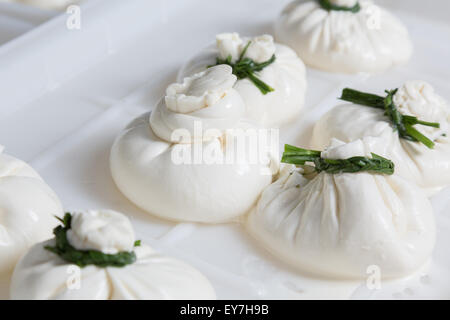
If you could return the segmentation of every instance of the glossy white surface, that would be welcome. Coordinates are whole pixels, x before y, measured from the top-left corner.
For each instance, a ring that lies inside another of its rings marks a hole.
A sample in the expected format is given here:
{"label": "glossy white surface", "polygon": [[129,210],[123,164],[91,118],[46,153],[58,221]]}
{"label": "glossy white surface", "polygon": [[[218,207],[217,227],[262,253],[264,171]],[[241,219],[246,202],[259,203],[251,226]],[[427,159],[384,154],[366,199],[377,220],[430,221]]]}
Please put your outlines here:
{"label": "glossy white surface", "polygon": [[[271,153],[267,152],[268,164],[257,161],[251,162],[251,150],[250,139],[236,129],[251,130],[256,133],[257,127],[243,121],[245,106],[239,93],[233,87],[237,80],[230,66],[219,65],[186,78],[180,83],[175,83],[168,86],[165,97],[150,115],[146,113],[136,119],[119,134],[111,150],[110,166],[112,175],[117,186],[128,199],[151,214],[175,221],[189,221],[211,223],[226,222],[236,219],[250,210],[261,192],[272,181],[271,164]],[[247,148],[242,155],[236,151],[240,142]]]}
{"label": "glossy white surface", "polygon": [[[291,299],[314,298],[354,298],[373,299],[450,298],[449,278],[450,260],[448,245],[450,240],[449,189],[445,189],[431,199],[438,226],[436,247],[429,269],[397,281],[382,281],[380,290],[368,290],[365,281],[331,282],[296,272],[267,253],[236,224],[212,225],[208,226],[192,223],[172,223],[149,216],[130,203],[116,188],[107,165],[111,146],[118,133],[133,119],[154,107],[164,94],[167,85],[175,81],[176,74],[182,64],[219,33],[231,30],[247,35],[270,33],[274,19],[288,2],[267,0],[222,2],[201,0],[182,1],[106,0],[107,5],[94,0],[83,10],[83,30],[70,32],[65,28],[66,16],[62,17],[5,46],[0,47],[2,102],[7,108],[0,109],[0,139],[10,152],[31,163],[57,192],[67,209],[107,207],[129,214],[138,238],[165,254],[179,258],[194,266],[210,279],[220,298],[284,298]],[[305,147],[311,138],[312,123],[340,102],[336,99],[343,87],[356,87],[362,90],[378,92],[395,87],[409,79],[423,79],[432,84],[436,91],[449,101],[450,65],[440,63],[447,60],[450,44],[439,40],[450,38],[450,28],[438,19],[427,20],[426,16],[418,17],[421,6],[415,7],[407,0],[402,9],[400,1],[382,1],[399,9],[392,11],[407,25],[416,51],[406,67],[389,70],[386,74],[372,77],[335,75],[308,69],[307,77],[310,89],[306,94],[305,116],[281,130],[280,144],[289,143]],[[431,6],[426,6],[422,12],[431,12]],[[181,50],[173,50],[174,40]],[[129,23],[124,26],[124,17],[129,17]],[[258,5],[258,15],[254,14],[254,6]],[[186,32],[180,35],[180,23]],[[1,288],[7,288],[8,283],[2,283]],[[2,297],[8,296],[4,289]]]}
{"label": "glossy white surface", "polygon": [[[236,219],[250,210],[256,201],[262,189],[271,183],[270,164],[250,163],[247,152],[242,162],[237,159],[227,164],[228,157],[234,159],[235,155],[228,146],[237,146],[239,135],[228,135],[225,143],[220,136],[204,142],[177,144],[160,139],[151,128],[148,119],[150,114],[146,113],[140,117],[134,120],[118,137],[111,150],[111,171],[115,182],[124,195],[134,203],[151,214],[175,221],[189,221],[209,223],[227,222]],[[197,150],[201,152],[198,163],[194,163]],[[239,122],[234,129],[249,127]],[[214,156],[210,160],[209,150],[214,150]],[[174,160],[173,154],[179,155],[179,160]],[[189,161],[185,162],[187,156]]]}

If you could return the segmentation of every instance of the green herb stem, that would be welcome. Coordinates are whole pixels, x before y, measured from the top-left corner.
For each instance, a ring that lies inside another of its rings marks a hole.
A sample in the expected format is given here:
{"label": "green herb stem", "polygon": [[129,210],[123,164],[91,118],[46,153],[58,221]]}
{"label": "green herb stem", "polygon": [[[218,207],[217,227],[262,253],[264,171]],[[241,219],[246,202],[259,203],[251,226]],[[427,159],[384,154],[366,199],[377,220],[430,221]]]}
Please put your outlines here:
{"label": "green herb stem", "polygon": [[417,117],[405,115],[401,115],[403,116],[403,122],[406,124],[413,125],[417,124],[427,126],[436,128],[440,128],[440,124],[438,123],[428,122],[419,120]]}
{"label": "green herb stem", "polygon": [[226,64],[232,67],[233,73],[239,79],[248,78],[264,95],[275,90],[270,86],[257,77],[254,73],[261,71],[266,67],[273,63],[276,59],[275,54],[268,60],[257,64],[254,60],[244,56],[247,50],[251,43],[251,41],[249,41],[244,48],[240,55],[238,60],[234,64],[232,61],[232,56],[230,55],[225,59],[216,58],[216,64],[208,66],[208,68],[218,65],[222,64]]}
{"label": "green herb stem", "polygon": [[310,150],[300,148],[290,145],[286,144],[285,147],[281,162],[294,164],[303,165],[307,162],[314,162],[314,161],[318,156],[319,158],[321,153],[320,151]]}
{"label": "green herb stem", "polygon": [[252,73],[254,72],[248,72],[247,76],[252,83],[260,90],[263,95],[265,95],[270,92],[274,91],[274,89],[258,78]]}
{"label": "green herb stem", "polygon": [[387,96],[385,97],[363,92],[348,88],[345,88],[342,92],[340,99],[350,102],[366,106],[385,110],[385,115],[390,119],[395,131],[398,131],[400,137],[408,141],[419,142],[431,149],[436,144],[412,126],[417,125],[422,125],[437,128],[441,127],[439,123],[429,122],[420,120],[416,117],[402,114],[398,111],[397,106],[393,103],[393,98],[398,89],[390,90],[386,90]]}
{"label": "green herb stem", "polygon": [[299,148],[289,145],[285,145],[285,149],[282,158],[281,162],[303,166],[308,162],[313,163],[316,172],[325,172],[330,174],[345,173],[370,172],[374,173],[392,175],[394,172],[394,163],[388,159],[382,157],[376,154],[372,153],[372,158],[370,158],[359,156],[353,157],[346,159],[325,159],[321,157],[321,151],[310,150]]}

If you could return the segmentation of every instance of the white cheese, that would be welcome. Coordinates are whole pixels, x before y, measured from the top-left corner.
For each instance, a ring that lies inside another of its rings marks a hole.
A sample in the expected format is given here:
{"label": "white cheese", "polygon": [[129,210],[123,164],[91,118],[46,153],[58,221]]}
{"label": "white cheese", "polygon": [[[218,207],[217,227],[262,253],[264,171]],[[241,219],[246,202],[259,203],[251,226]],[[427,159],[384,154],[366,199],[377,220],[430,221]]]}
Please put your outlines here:
{"label": "white cheese", "polygon": [[[290,3],[282,12],[275,24],[275,36],[277,41],[293,48],[306,64],[312,67],[326,71],[344,73],[379,73],[387,70],[395,66],[405,64],[409,59],[412,53],[412,45],[407,30],[399,20],[386,10],[367,0],[359,1],[361,9],[356,13],[346,11],[324,10],[317,1],[298,1]],[[343,0],[330,2],[340,6],[353,7],[357,1]]]}
{"label": "white cheese", "polygon": [[[254,211],[249,215],[247,226],[249,232],[277,257],[306,273],[327,277],[349,279],[366,279],[368,267],[379,267],[381,278],[401,277],[414,272],[428,261],[432,253],[435,241],[435,227],[431,205],[420,189],[396,175],[389,176],[367,172],[331,174],[323,172],[307,180],[302,174],[302,170],[287,165],[281,172],[279,179],[264,190]],[[344,158],[355,156],[367,155],[370,145],[377,142],[372,137],[346,144],[336,139],[322,156]]]}
{"label": "white cheese", "polygon": [[433,141],[449,131],[450,113],[450,108],[442,97],[436,94],[432,86],[424,81],[408,81],[400,88],[394,96],[394,102],[398,109],[402,114],[414,116],[418,117],[421,121],[440,123],[440,128],[435,128],[427,126],[417,126],[418,129],[429,138]]}
{"label": "white cheese", "polygon": [[346,144],[341,141],[336,139],[332,139],[329,147],[325,149],[325,150],[321,152],[321,157],[325,159],[346,159],[357,156],[370,156],[370,153],[366,152],[364,146],[363,142],[360,140],[353,141]]}
{"label": "white cheese", "polygon": [[[244,104],[238,92],[230,86],[235,80],[230,67],[220,65],[186,79],[182,84],[169,86],[167,95],[173,97],[172,102],[177,100],[176,107],[169,108],[163,99],[150,114],[145,114],[132,122],[117,138],[111,150],[110,164],[112,175],[117,186],[128,199],[149,213],[171,220],[216,223],[233,220],[248,212],[255,202],[261,192],[272,180],[272,170],[277,162],[269,159],[275,153],[269,140],[260,140],[258,146],[252,145],[251,132],[255,133],[254,137],[258,140],[257,127],[242,120],[245,110]],[[213,104],[207,104],[204,99],[199,102],[184,104],[184,100],[193,97],[205,96],[206,92],[213,93]],[[178,91],[186,93],[182,100],[177,99]],[[243,154],[239,154],[239,145],[245,145]],[[192,111],[184,114],[186,105]],[[267,146],[267,150],[263,150],[260,146]],[[258,158],[252,161],[252,155]]]}
{"label": "white cheese", "polygon": [[435,147],[430,149],[421,143],[408,141],[399,137],[398,132],[393,130],[391,122],[384,114],[384,110],[353,104],[346,104],[338,106],[328,112],[315,124],[310,148],[324,149],[333,138],[348,142],[367,136],[376,137],[384,142],[371,145],[371,151],[390,159],[396,164],[396,174],[422,188],[430,196],[450,184],[450,107],[441,97],[437,95],[429,84],[421,81],[407,81],[394,96],[394,102],[401,113],[418,117],[418,119],[431,122],[437,122],[441,125],[439,129],[418,125],[413,126],[426,136],[434,141]]}
{"label": "white cheese", "polygon": [[223,60],[226,60],[231,55],[231,62],[236,62],[239,58],[241,54],[241,51],[243,47],[243,39],[240,38],[239,34],[235,33],[224,33],[216,35],[216,43],[218,50],[218,57]]}
{"label": "white cheese", "polygon": [[52,237],[52,231],[57,222],[54,216],[62,216],[63,212],[62,207],[55,193],[46,185],[38,174],[29,166],[25,163],[11,156],[4,154],[0,152],[0,276],[6,275],[11,272],[15,264],[22,254],[33,245],[38,242],[43,241]]}
{"label": "white cheese", "polygon": [[[167,141],[181,143],[191,143],[195,141],[208,141],[222,136],[225,130],[235,127],[244,114],[245,106],[239,94],[232,88],[237,79],[232,73],[231,66],[219,65],[184,79],[182,83],[171,84],[167,89],[165,99],[158,104],[155,111],[151,113],[150,122],[153,131],[160,138]],[[179,129],[187,130],[189,135],[178,136]],[[201,130],[197,133],[196,128],[201,124]]]}
{"label": "white cheese", "polygon": [[168,109],[174,112],[183,113],[189,113],[213,105],[217,103],[226,96],[237,80],[236,76],[232,74],[232,70],[230,66],[226,65],[220,65],[216,67],[208,69],[191,77],[186,77],[182,83],[176,83],[169,85],[166,91],[165,103]]}
{"label": "white cheese", "polygon": [[133,249],[135,240],[134,231],[128,218],[121,214],[111,210],[104,210],[100,211],[94,210],[89,210],[84,212],[73,212],[71,222],[71,228],[67,233],[67,238],[70,244],[77,249],[82,250],[96,250],[108,254],[115,254],[121,251],[132,251]]}
{"label": "white cheese", "polygon": [[270,35],[261,35],[263,36],[258,36],[251,39],[246,42],[251,41],[244,56],[251,59],[257,63],[261,63],[269,60],[276,52],[276,48],[273,37]]}
{"label": "white cheese", "polygon": [[[234,64],[241,56],[245,48],[248,47],[243,57],[246,57],[251,59],[257,63],[261,63],[270,59],[275,54],[276,50],[275,44],[271,35],[264,35],[251,38],[242,38],[236,33],[224,33],[216,35],[216,41],[219,59],[226,60],[230,55],[232,58],[231,60]],[[249,41],[250,41],[250,45],[247,47]]]}
{"label": "white cheese", "polygon": [[[45,249],[47,245],[54,246],[56,240],[52,239],[35,245],[20,259],[13,273],[10,289],[11,299],[84,299],[88,300],[157,299],[215,299],[215,292],[209,281],[198,271],[192,267],[180,261],[164,256],[145,245],[133,248],[137,258],[135,262],[122,267],[99,267],[92,265],[81,268],[62,259],[56,254]],[[119,240],[112,245],[114,235],[121,238],[118,232],[122,231],[127,234],[127,239],[133,233],[128,219],[122,214],[108,210],[91,210],[84,213],[75,214],[73,224],[74,232],[91,241],[89,245],[82,244],[82,248],[102,248],[129,249],[129,239],[125,241]],[[99,239],[104,236],[111,241],[105,244]]]}
{"label": "white cheese", "polygon": [[201,52],[185,64],[178,74],[177,78],[180,83],[185,77],[205,70],[207,66],[216,63],[216,58],[226,59],[228,55],[232,55],[232,62],[236,61],[249,41],[251,41],[244,57],[250,58],[258,63],[267,61],[275,54],[275,62],[267,66],[261,71],[254,73],[258,78],[275,90],[264,95],[248,78],[239,79],[234,86],[243,99],[246,107],[246,118],[265,127],[276,127],[294,120],[300,114],[304,104],[306,87],[306,73],[304,64],[292,49],[274,42],[272,36],[264,35],[251,38],[241,37],[236,33],[217,34],[216,41],[216,46],[211,46]]}

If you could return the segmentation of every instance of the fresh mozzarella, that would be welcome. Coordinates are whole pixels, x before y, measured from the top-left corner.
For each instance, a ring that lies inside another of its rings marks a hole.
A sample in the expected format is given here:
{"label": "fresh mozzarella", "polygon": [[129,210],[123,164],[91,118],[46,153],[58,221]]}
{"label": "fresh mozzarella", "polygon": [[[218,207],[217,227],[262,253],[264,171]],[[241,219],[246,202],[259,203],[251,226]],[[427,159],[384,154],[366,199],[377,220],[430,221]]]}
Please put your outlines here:
{"label": "fresh mozzarella", "polygon": [[[281,172],[278,180],[264,190],[255,210],[249,215],[247,227],[250,233],[275,255],[302,271],[325,277],[344,278],[366,278],[368,268],[374,266],[379,268],[381,278],[400,277],[411,273],[426,263],[430,257],[435,243],[435,228],[431,204],[418,187],[395,175],[389,176],[366,172],[331,174],[323,172],[307,179],[296,166],[285,166]],[[370,156],[370,143],[377,143],[370,137],[347,144],[334,140],[329,149],[322,153],[322,158],[345,159],[354,156]]]}
{"label": "fresh mozzarella", "polygon": [[70,244],[77,249],[82,250],[96,250],[108,254],[115,254],[121,251],[132,251],[134,246],[135,238],[133,229],[129,219],[122,214],[109,210],[98,211],[94,210],[90,210],[82,213],[76,212],[72,214],[71,224],[72,228],[67,233],[67,238]]}
{"label": "fresh mozzarella", "polygon": [[396,166],[396,174],[412,182],[425,190],[428,195],[432,195],[450,184],[450,107],[441,97],[436,94],[430,85],[422,81],[408,81],[398,90],[394,97],[394,102],[402,114],[415,116],[421,120],[431,122],[436,122],[440,123],[440,128],[435,128],[418,125],[414,126],[426,136],[434,141],[435,145],[431,150],[421,143],[408,141],[399,137],[398,132],[394,131],[390,122],[382,110],[355,104],[345,104],[334,108],[323,116],[315,125],[311,144],[311,148],[322,149],[327,146],[333,137],[343,141],[348,142],[367,136],[377,137],[384,142],[372,145],[372,151],[392,160]]}
{"label": "fresh mozzarella", "polygon": [[226,59],[228,55],[232,57],[232,63],[236,62],[249,41],[251,42],[244,56],[258,63],[267,61],[275,54],[276,60],[261,71],[254,74],[275,90],[264,95],[248,78],[238,80],[234,88],[243,98],[246,108],[246,118],[265,127],[276,127],[293,120],[299,115],[304,104],[306,87],[306,77],[305,66],[293,50],[286,46],[275,43],[271,35],[264,35],[252,38],[242,38],[235,32],[216,35],[216,46],[211,45],[185,64],[178,74],[178,81],[189,75],[205,70],[208,66],[216,63],[216,58]]}
{"label": "fresh mozzarella", "polygon": [[180,261],[162,255],[145,245],[133,248],[134,238],[134,232],[128,219],[122,214],[110,210],[92,211],[74,214],[70,231],[80,238],[75,241],[69,239],[72,245],[77,244],[79,250],[85,250],[92,249],[104,252],[110,252],[112,248],[122,251],[134,250],[137,258],[134,263],[121,267],[100,267],[93,265],[89,265],[81,269],[74,264],[67,262],[54,253],[45,249],[45,246],[55,246],[54,239],[37,244],[30,249],[26,255],[22,257],[15,269],[12,277],[10,294],[12,299],[168,299],[215,299],[215,293],[209,281],[198,271],[192,267]]}
{"label": "fresh mozzarella", "polygon": [[384,9],[376,5],[371,1],[363,0],[359,1],[343,0],[336,1],[330,0],[332,4],[352,8],[358,1],[361,9],[356,13],[348,11],[327,10],[322,8],[318,1],[294,1],[285,8],[275,24],[275,33],[277,41],[288,45],[294,49],[307,65],[319,69],[332,72],[349,73],[378,73],[389,69],[394,66],[406,63],[412,54],[412,46],[407,30],[399,20]]}
{"label": "fresh mozzarella", "polygon": [[233,90],[230,90],[236,81],[236,76],[230,73],[230,67],[225,65],[212,68],[206,71],[184,79],[183,83],[175,83],[170,85],[167,89],[167,93],[165,100],[167,108],[172,111],[184,114],[190,113],[219,103],[223,97],[230,93]]}
{"label": "fresh mozzarella", "polygon": [[[152,129],[157,136],[166,141],[184,143],[207,141],[222,136],[225,130],[233,128],[244,115],[245,109],[242,99],[233,86],[237,79],[231,72],[231,67],[224,65],[220,65],[184,79],[182,83],[177,83],[169,85],[166,91],[165,99],[158,104],[155,111],[151,113],[150,122]],[[176,135],[177,129],[183,129],[188,131],[189,135]],[[201,123],[201,134],[196,134],[195,129]]]}
{"label": "fresh mozzarella", "polygon": [[415,116],[426,122],[438,122],[441,126],[437,128],[426,126],[419,126],[421,132],[431,139],[435,140],[449,132],[450,120],[450,107],[443,98],[436,94],[432,86],[424,81],[408,81],[397,91],[393,98],[394,102],[401,114]]}
{"label": "fresh mozzarella", "polygon": [[[231,56],[231,62],[234,63],[239,59],[248,43],[249,39],[243,39],[236,33],[225,33],[216,35],[216,44],[218,52],[218,57],[223,60],[224,60]],[[245,57],[249,58],[258,63],[264,62],[270,59],[276,52],[276,46],[273,40],[273,37],[269,35],[263,35],[252,38],[250,43],[245,53]]]}
{"label": "fresh mozzarella", "polygon": [[272,177],[270,167],[273,163],[261,161],[251,161],[250,148],[246,149],[244,155],[236,153],[235,147],[241,142],[250,143],[241,133],[256,131],[256,127],[240,120],[244,112],[244,104],[239,94],[233,87],[236,79],[228,65],[220,65],[185,79],[182,83],[169,86],[165,99],[160,102],[151,114],[145,114],[132,122],[117,138],[112,148],[110,162],[112,175],[118,187],[127,198],[149,213],[168,219],[175,220],[217,223],[231,220],[246,213],[254,204],[262,189],[271,183]]}
{"label": "fresh mozzarella", "polygon": [[62,207],[55,193],[46,185],[38,174],[27,164],[11,156],[2,153],[2,147],[0,147],[0,275],[5,275],[11,272],[18,259],[33,245],[38,242],[51,238],[53,228],[57,223],[54,216],[62,216]]}

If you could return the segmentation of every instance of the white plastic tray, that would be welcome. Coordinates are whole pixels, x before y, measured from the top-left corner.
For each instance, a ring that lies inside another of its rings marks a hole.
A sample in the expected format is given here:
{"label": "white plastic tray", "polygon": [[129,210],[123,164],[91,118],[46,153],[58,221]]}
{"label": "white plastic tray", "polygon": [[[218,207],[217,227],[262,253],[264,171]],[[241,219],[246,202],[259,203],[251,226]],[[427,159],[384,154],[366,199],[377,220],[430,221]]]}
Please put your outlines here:
{"label": "white plastic tray", "polygon": [[32,29],[56,15],[56,13],[52,11],[44,10],[17,3],[3,2],[0,0],[0,45],[9,41]]}
{"label": "white plastic tray", "polygon": [[[0,48],[0,143],[6,146],[6,151],[28,162],[38,170],[60,197],[67,210],[87,208],[111,208],[130,215],[139,238],[165,253],[185,260],[198,268],[212,281],[219,298],[249,299],[366,298],[408,299],[415,298],[450,298],[450,256],[447,245],[450,241],[450,187],[432,199],[438,226],[438,241],[431,266],[406,279],[382,283],[382,290],[369,291],[363,282],[339,282],[312,279],[297,273],[271,257],[236,224],[204,225],[185,223],[176,224],[149,216],[125,199],[113,183],[109,169],[109,151],[115,137],[126,124],[136,116],[152,108],[183,63],[211,41],[218,32],[237,31],[248,36],[270,32],[273,20],[288,1],[257,0],[251,1],[165,0],[90,0],[82,9],[82,29],[69,31],[66,27],[66,16],[60,16]],[[335,75],[308,69],[308,92],[304,116],[295,123],[281,130],[281,144],[307,145],[312,125],[323,113],[338,103],[336,98],[344,85],[377,92],[395,87],[409,79],[423,79],[433,84],[438,92],[450,101],[450,66],[447,62],[450,44],[442,39],[450,39],[450,27],[440,22],[425,20],[395,11],[409,28],[415,47],[415,54],[407,66],[374,77]],[[0,285],[0,297],[7,298],[7,282]]]}

